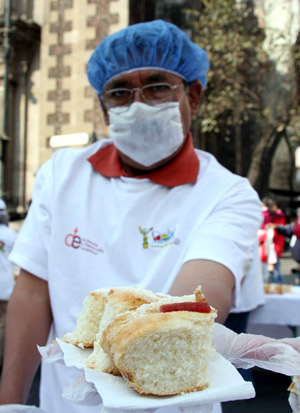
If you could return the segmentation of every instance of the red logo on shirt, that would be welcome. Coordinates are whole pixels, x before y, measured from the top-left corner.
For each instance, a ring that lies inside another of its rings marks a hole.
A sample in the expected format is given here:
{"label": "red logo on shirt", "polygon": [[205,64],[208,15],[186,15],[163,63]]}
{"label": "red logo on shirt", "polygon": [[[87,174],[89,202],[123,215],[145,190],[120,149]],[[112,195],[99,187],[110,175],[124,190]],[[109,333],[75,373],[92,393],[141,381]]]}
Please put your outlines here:
{"label": "red logo on shirt", "polygon": [[71,233],[67,234],[65,237],[64,241],[66,246],[69,247],[76,249],[80,249],[94,254],[94,255],[98,255],[99,252],[103,252],[104,251],[100,248],[99,248],[98,244],[89,240],[78,235],[78,229],[77,226],[74,230],[73,234]]}
{"label": "red logo on shirt", "polygon": [[67,234],[65,238],[65,243],[68,247],[72,247],[76,249],[80,247],[81,241],[81,240],[80,236],[76,235],[78,231],[78,230],[76,227],[73,234]]}

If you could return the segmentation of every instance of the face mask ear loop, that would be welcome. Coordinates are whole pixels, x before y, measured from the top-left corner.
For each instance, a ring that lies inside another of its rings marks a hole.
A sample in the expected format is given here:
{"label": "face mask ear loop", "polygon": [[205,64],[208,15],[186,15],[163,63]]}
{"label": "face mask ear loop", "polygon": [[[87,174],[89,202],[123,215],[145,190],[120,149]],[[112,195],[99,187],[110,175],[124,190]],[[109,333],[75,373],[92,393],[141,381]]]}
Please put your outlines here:
{"label": "face mask ear loop", "polygon": [[103,101],[100,93],[98,93],[96,94],[98,101],[98,102],[102,112],[103,112],[103,106],[105,106],[105,102]]}
{"label": "face mask ear loop", "polygon": [[180,104],[182,100],[187,93],[189,89],[190,86],[189,85],[187,82],[183,81],[184,86],[184,90],[183,94],[178,101],[179,105]]}
{"label": "face mask ear loop", "polygon": [[[96,93],[98,94],[96,95],[99,103],[99,105],[103,114],[104,114],[104,117],[106,125],[109,125],[109,120],[108,111],[106,107],[105,103],[102,98],[100,93]],[[104,113],[104,109],[105,107],[105,111]]]}
{"label": "face mask ear loop", "polygon": [[184,87],[184,92],[186,95],[190,87],[190,84],[185,81],[183,81]]}

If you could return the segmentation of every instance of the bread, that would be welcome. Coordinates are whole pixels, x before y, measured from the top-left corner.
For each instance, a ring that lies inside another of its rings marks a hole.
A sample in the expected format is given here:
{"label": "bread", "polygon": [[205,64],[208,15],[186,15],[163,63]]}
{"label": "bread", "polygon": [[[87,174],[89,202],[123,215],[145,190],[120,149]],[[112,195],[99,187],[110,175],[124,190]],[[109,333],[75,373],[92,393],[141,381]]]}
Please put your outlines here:
{"label": "bread", "polygon": [[119,371],[109,354],[104,352],[101,344],[103,332],[116,316],[126,311],[131,311],[146,303],[150,303],[159,299],[163,295],[157,295],[150,291],[135,287],[121,287],[117,288],[114,288],[110,290],[107,296],[107,301],[104,312],[102,316],[94,344],[94,349],[90,356],[86,359],[86,366],[89,368],[116,375],[120,375]]}
{"label": "bread", "polygon": [[294,376],[291,384],[288,389],[291,393],[295,394],[297,398],[297,410],[294,410],[294,413],[300,413],[300,376]]}
{"label": "bread", "polygon": [[106,288],[101,289],[90,292],[88,296],[84,300],[82,309],[77,320],[76,325],[73,332],[68,333],[61,339],[64,341],[83,348],[93,348],[95,339],[97,334],[99,330],[99,326],[107,301],[107,296],[110,289]]}
{"label": "bread", "polygon": [[[94,347],[93,351],[86,361],[87,367],[115,375],[122,375],[130,387],[142,394],[150,394],[163,396],[201,390],[209,386],[209,362],[212,354],[211,333],[216,311],[208,305],[200,287],[191,295],[176,297],[154,293],[150,291],[135,287],[118,287],[118,288],[95,290],[84,301],[82,311],[78,318],[74,331],[65,335],[63,340],[81,347]],[[206,312],[199,312],[199,306],[204,307]]]}
{"label": "bread", "polygon": [[288,284],[284,284],[268,283],[269,284],[264,284],[264,290],[265,294],[278,294],[291,293],[292,291],[292,285]]}
{"label": "bread", "polygon": [[[133,311],[124,313],[116,317],[106,328],[103,332],[102,343],[103,350],[113,359],[116,366],[130,387],[134,388],[139,393],[166,396],[205,389],[209,384],[209,363],[212,353],[211,333],[216,315],[216,310],[212,309],[209,313],[202,313],[194,311],[179,311],[161,312],[162,305],[168,303],[179,303],[186,302],[187,297],[167,297],[151,304],[146,304]],[[198,289],[198,300],[204,301],[203,297]],[[191,299],[195,302],[195,296]],[[192,298],[188,296],[188,300]]]}

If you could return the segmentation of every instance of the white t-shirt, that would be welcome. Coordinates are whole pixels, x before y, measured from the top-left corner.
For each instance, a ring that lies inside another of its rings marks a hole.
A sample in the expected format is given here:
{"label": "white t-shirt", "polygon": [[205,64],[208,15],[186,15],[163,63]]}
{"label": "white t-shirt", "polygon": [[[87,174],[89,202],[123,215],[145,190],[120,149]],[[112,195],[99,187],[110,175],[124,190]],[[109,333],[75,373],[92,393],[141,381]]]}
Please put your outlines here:
{"label": "white t-shirt", "polygon": [[[73,329],[84,299],[89,291],[103,287],[126,286],[138,286],[158,292],[167,293],[183,263],[195,259],[206,259],[219,262],[231,270],[236,280],[233,308],[239,308],[245,295],[251,296],[252,308],[258,306],[260,285],[253,280],[250,292],[243,288],[244,265],[252,256],[252,250],[261,218],[261,204],[257,195],[246,179],[233,174],[220,165],[213,156],[200,150],[196,151],[201,163],[197,184],[186,184],[175,187],[164,187],[148,180],[123,177],[117,178],[107,178],[95,171],[87,159],[108,141],[102,141],[84,149],[64,149],[56,152],[50,161],[45,163],[37,174],[30,210],[20,233],[11,257],[20,267],[43,279],[48,281],[53,315],[53,327],[48,341],[62,336]],[[60,396],[62,389],[71,383],[77,372],[58,364],[42,367],[41,407],[50,412],[87,412],[87,408],[82,408],[64,401]],[[90,407],[88,411],[97,411]]]}
{"label": "white t-shirt", "polygon": [[13,263],[9,261],[8,257],[12,250],[14,244],[17,237],[17,233],[13,230],[4,224],[0,224],[0,300],[4,301],[8,301],[10,297],[13,290],[15,284],[14,277],[14,267]]}

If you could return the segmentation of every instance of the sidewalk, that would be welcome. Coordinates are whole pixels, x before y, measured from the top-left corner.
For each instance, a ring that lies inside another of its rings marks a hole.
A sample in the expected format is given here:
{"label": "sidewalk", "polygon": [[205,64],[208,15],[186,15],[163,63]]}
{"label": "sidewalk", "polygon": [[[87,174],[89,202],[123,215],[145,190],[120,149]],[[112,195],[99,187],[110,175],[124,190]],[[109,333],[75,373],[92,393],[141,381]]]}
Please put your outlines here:
{"label": "sidewalk", "polygon": [[284,276],[285,282],[288,284],[299,285],[299,277],[294,274],[290,273],[293,268],[297,268],[298,265],[296,261],[291,257],[291,253],[288,251],[283,253],[283,255],[280,262],[281,270],[281,271]]}
{"label": "sidewalk", "polygon": [[257,368],[253,368],[252,372],[256,394],[255,399],[253,399],[222,403],[223,413],[291,413],[292,411],[288,402],[289,392],[287,389],[290,384],[290,377],[280,374]]}

